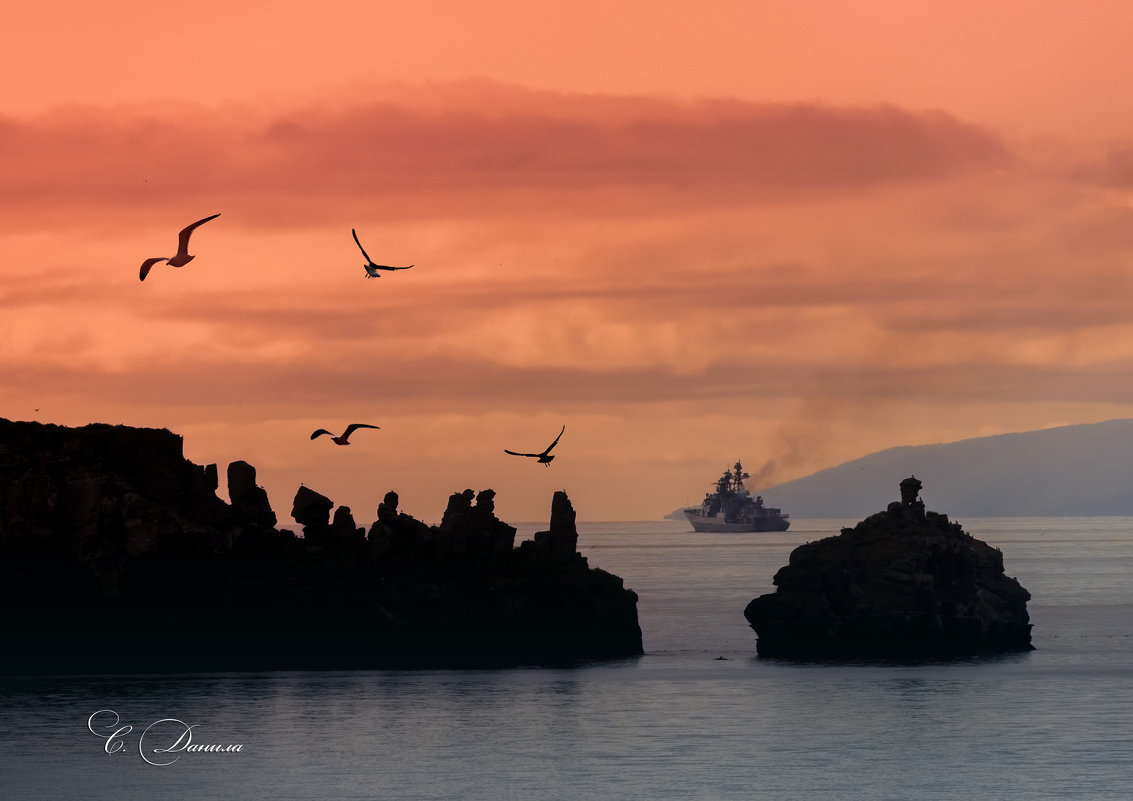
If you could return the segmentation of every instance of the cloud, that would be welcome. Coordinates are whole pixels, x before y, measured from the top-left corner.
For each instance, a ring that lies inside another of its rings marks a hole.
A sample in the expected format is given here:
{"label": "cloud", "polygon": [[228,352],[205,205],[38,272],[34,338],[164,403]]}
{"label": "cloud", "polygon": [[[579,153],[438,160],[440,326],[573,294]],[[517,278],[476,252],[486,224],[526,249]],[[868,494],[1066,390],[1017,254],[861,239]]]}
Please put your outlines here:
{"label": "cloud", "polygon": [[1082,180],[1113,188],[1124,189],[1133,187],[1133,144],[1126,142],[1118,142],[1112,144],[1098,157],[1078,165],[1072,172],[1074,176]]}
{"label": "cloud", "polygon": [[317,106],[267,113],[242,107],[68,108],[32,119],[0,118],[3,165],[0,184],[7,226],[82,224],[128,213],[146,219],[190,208],[238,208],[248,223],[267,226],[315,224],[342,217],[346,209],[395,218],[505,212],[530,214],[566,208],[602,211],[648,208],[682,208],[705,203],[763,202],[818,192],[844,192],[881,184],[932,181],[973,170],[986,170],[1010,161],[1008,148],[995,134],[940,112],[911,111],[890,106],[843,108],[812,104],[759,104],[734,100],[671,101],[657,98],[569,95],[474,83],[468,86],[464,103],[440,107],[427,101],[430,91],[452,97],[451,87],[398,95],[343,107]]}
{"label": "cloud", "polygon": [[1089,364],[1017,361],[992,352],[982,358],[961,353],[933,364],[885,364],[883,358],[842,363],[740,356],[675,372],[669,365],[610,368],[583,365],[558,367],[506,364],[483,357],[455,358],[447,354],[384,353],[362,358],[339,357],[321,360],[303,356],[275,361],[257,356],[215,359],[179,353],[169,358],[137,360],[125,365],[102,365],[83,359],[67,364],[0,359],[0,367],[10,379],[10,398],[27,394],[24,388],[34,387],[37,398],[81,399],[84,408],[165,409],[172,415],[220,414],[229,422],[310,415],[312,409],[374,408],[386,414],[519,412],[524,409],[614,410],[630,404],[697,402],[710,409],[713,403],[740,400],[754,404],[804,398],[832,407],[839,403],[926,401],[988,401],[1024,403],[1054,401],[1133,403],[1133,359],[1126,357]]}
{"label": "cloud", "polygon": [[[631,454],[682,463],[694,483],[717,471],[720,447],[743,447],[747,469],[783,477],[914,435],[894,428],[902,416],[918,438],[1008,426],[1015,420],[1073,422],[1075,410],[1133,406],[1133,342],[1121,300],[1132,290],[1130,218],[1120,191],[1059,165],[1039,164],[993,133],[938,112],[564,94],[483,84],[397,91],[359,103],[250,113],[238,108],[78,109],[0,124],[0,204],[0,306],[7,334],[0,344],[4,413],[75,423],[100,421],[194,427],[196,453],[262,454],[308,483],[341,481],[335,453],[298,449],[313,426],[357,418],[383,425],[381,468],[428,477],[450,449],[461,468],[445,463],[445,492],[536,418],[537,441],[566,421],[574,445],[588,441],[610,472],[633,469]],[[197,260],[182,270],[160,267],[143,283],[136,278],[142,258],[169,252],[179,226],[219,210],[224,216],[193,236]],[[352,226],[376,259],[416,268],[375,280],[364,279]],[[438,435],[433,419],[461,419]]]}

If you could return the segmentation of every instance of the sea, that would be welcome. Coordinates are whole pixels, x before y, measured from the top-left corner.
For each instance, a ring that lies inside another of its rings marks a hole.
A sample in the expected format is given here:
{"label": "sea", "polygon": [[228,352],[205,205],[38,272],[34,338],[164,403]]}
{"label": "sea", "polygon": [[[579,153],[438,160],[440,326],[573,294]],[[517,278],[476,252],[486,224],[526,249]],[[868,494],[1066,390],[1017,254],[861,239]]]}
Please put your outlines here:
{"label": "sea", "polygon": [[[856,520],[795,520],[787,533],[698,535],[682,522],[579,523],[579,549],[593,565],[621,576],[638,594],[645,653],[642,657],[566,667],[522,666],[504,669],[0,677],[0,799],[17,800],[253,799],[377,799],[531,801],[542,799],[702,799],[847,800],[1131,799],[1133,789],[1133,518],[958,519],[967,531],[1003,551],[1006,571],[1030,591],[1034,652],[921,664],[792,662],[760,658],[742,610],[754,596],[773,591],[772,578],[797,545],[836,533]],[[546,524],[520,527],[523,537]]]}

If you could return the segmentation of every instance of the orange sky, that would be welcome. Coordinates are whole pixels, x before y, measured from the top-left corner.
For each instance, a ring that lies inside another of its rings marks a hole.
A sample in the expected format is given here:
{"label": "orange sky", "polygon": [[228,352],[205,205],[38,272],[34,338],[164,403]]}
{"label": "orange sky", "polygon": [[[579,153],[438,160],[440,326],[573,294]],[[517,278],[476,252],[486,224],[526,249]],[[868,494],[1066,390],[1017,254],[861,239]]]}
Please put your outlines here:
{"label": "orange sky", "polygon": [[[185,436],[186,455],[197,462],[251,461],[283,520],[300,481],[350,507],[367,524],[385,491],[396,488],[407,512],[436,523],[451,491],[493,487],[504,520],[545,520],[554,489],[567,489],[582,520],[655,518],[699,497],[736,457],[766,486],[885,447],[1133,415],[1133,211],[1133,110],[1125,100],[1133,71],[1133,9],[1124,3],[839,3],[604,3],[544,9],[533,3],[197,2],[192,17],[146,2],[24,4],[5,13],[11,40],[0,53],[0,111],[0,304],[7,336],[0,340],[0,416],[74,425],[95,421],[169,428]],[[221,212],[193,236],[194,263],[180,270],[158,265],[143,284],[136,271],[145,257],[171,254],[182,225]],[[378,424],[343,449],[308,434],[354,421]],[[415,269],[366,281],[351,227],[377,261]],[[567,425],[550,469],[502,453],[543,448]]]}

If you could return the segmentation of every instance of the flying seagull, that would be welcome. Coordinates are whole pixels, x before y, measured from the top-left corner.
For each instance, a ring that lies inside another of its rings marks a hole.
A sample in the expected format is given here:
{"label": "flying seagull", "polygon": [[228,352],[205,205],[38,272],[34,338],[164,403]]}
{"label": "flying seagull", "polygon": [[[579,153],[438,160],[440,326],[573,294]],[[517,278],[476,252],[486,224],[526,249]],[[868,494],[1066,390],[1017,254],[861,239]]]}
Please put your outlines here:
{"label": "flying seagull", "polygon": [[140,269],[140,280],[144,281],[153,266],[157,263],[165,261],[172,267],[181,267],[186,265],[195,258],[188,253],[189,238],[194,230],[199,226],[219,216],[219,213],[194,222],[180,231],[178,239],[178,251],[173,257],[156,257],[145,260]]}
{"label": "flying seagull", "polygon": [[325,429],[319,429],[313,432],[311,436],[312,440],[324,434],[330,435],[333,442],[338,445],[350,445],[348,439],[355,430],[361,428],[367,428],[376,429],[380,428],[379,426],[357,423],[351,423],[345,430],[343,434],[337,436]]}
{"label": "flying seagull", "polygon": [[363,248],[357,236],[355,229],[352,228],[352,233],[355,241],[368,263],[364,267],[367,274],[367,278],[377,277],[381,277],[380,270],[396,270],[409,269],[415,265],[410,265],[406,267],[395,267],[375,264]]}
{"label": "flying seagull", "polygon": [[558,442],[565,430],[565,424],[558,436],[545,450],[540,453],[521,453],[515,452],[505,449],[505,453],[513,455],[535,458],[542,464],[549,467],[549,463],[556,457],[550,454],[550,452]]}

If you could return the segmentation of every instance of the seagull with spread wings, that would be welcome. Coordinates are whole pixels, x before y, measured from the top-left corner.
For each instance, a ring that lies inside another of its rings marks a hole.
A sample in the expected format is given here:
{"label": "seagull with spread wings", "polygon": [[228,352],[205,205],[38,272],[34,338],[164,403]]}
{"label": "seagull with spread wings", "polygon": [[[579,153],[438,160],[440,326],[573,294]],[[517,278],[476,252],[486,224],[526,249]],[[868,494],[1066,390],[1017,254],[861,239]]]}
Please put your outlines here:
{"label": "seagull with spread wings", "polygon": [[357,236],[355,229],[352,228],[352,234],[356,243],[367,261],[364,267],[367,278],[382,277],[379,271],[384,270],[390,271],[408,269],[415,265],[410,265],[406,267],[395,267],[375,264],[362,246]]}
{"label": "seagull with spread wings", "polygon": [[548,467],[550,462],[556,457],[549,453],[558,442],[565,430],[565,424],[558,436],[545,450],[540,453],[521,453],[512,451],[505,449],[505,453],[512,455],[528,457],[537,459],[539,463],[543,464]]}
{"label": "seagull with spread wings", "polygon": [[219,216],[219,213],[197,221],[185,227],[179,232],[178,243],[178,249],[175,255],[171,257],[156,257],[145,260],[140,269],[140,280],[144,281],[153,266],[160,262],[167,262],[170,267],[181,267],[186,265],[196,257],[188,253],[189,239],[194,230],[201,225]]}
{"label": "seagull with spread wings", "polygon": [[335,435],[330,431],[321,428],[312,433],[310,438],[313,440],[324,434],[329,435],[334,443],[338,445],[350,445],[348,439],[353,432],[360,428],[365,428],[378,429],[381,427],[373,425],[358,423],[351,423],[341,435]]}

